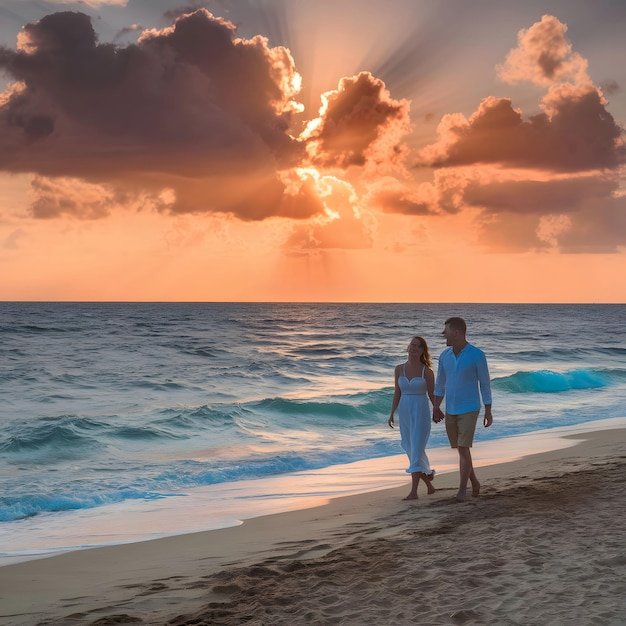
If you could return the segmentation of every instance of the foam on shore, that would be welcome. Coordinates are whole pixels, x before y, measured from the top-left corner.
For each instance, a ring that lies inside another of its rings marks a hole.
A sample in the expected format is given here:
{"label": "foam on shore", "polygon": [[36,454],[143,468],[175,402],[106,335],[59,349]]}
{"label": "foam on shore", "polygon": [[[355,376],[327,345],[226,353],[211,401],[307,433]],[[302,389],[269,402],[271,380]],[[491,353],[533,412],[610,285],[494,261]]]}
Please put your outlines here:
{"label": "foam on shore", "polygon": [[[392,456],[269,478],[226,483],[190,490],[183,495],[158,500],[127,502],[78,511],[39,515],[29,519],[0,524],[0,566],[82,549],[123,544],[240,525],[245,520],[261,516],[321,506],[333,498],[370,492],[399,486],[407,483],[405,454]],[[576,441],[564,438],[569,435],[626,426],[626,418],[614,418],[570,426],[554,428],[490,441],[477,441],[473,450],[474,463],[477,467],[509,462],[526,456],[574,445]],[[456,452],[448,448],[428,449],[431,464],[440,475],[456,471],[458,462]]]}

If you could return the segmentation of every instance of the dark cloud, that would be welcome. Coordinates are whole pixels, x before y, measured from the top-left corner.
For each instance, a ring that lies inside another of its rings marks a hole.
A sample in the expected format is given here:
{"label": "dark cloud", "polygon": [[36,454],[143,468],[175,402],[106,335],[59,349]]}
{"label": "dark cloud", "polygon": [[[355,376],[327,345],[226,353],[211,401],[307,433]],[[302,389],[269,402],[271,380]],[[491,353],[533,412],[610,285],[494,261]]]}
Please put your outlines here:
{"label": "dark cloud", "polygon": [[410,194],[395,194],[390,191],[377,193],[373,198],[375,205],[381,208],[384,212],[411,215],[429,215],[434,213],[430,205],[426,203],[417,201],[411,198]]}
{"label": "dark cloud", "polygon": [[576,213],[592,200],[603,200],[610,197],[617,189],[617,181],[612,177],[587,176],[583,177],[541,181],[526,180],[520,181],[502,181],[483,184],[476,182],[468,184],[464,191],[463,199],[466,204],[486,209],[488,213],[501,212],[536,215],[553,214],[569,214]]}
{"label": "dark cloud", "polygon": [[[604,199],[602,203],[589,203],[576,217],[572,222],[572,227],[558,236],[558,244],[561,251],[567,253],[612,253],[626,250],[626,196],[613,196]],[[621,280],[620,276],[615,280]]]}
{"label": "dark cloud", "polygon": [[[408,188],[395,179],[389,177],[379,180],[371,185],[365,199],[367,205],[387,213],[393,213],[409,215],[427,215],[437,213],[435,209],[437,202],[432,196],[429,200],[426,194],[420,194]],[[432,190],[432,185],[427,187]]]}
{"label": "dark cloud", "polygon": [[552,114],[542,113],[524,121],[519,110],[514,109],[510,99],[490,97],[484,100],[476,112],[467,120],[461,116],[447,116],[440,126],[441,142],[422,151],[422,164],[439,167],[492,163],[512,167],[543,169],[559,172],[573,172],[605,168],[614,169],[626,159],[619,140],[623,132],[606,108],[599,92],[594,88],[583,90],[567,90],[554,97]]}
{"label": "dark cloud", "polygon": [[[139,184],[148,190],[171,187],[181,199],[172,206],[173,211],[215,210],[235,213],[245,219],[260,219],[281,211],[281,184],[275,170],[298,162],[303,147],[288,134],[297,91],[295,66],[287,49],[270,47],[262,36],[246,40],[237,38],[233,25],[202,10],[181,16],[171,28],[144,33],[136,45],[120,46],[99,43],[88,15],[67,12],[53,14],[24,27],[18,50],[0,49],[0,65],[17,83],[0,100],[0,167],[4,172],[31,172],[51,177],[72,177],[124,187]],[[250,181],[264,180],[264,185],[252,186],[260,194],[250,203],[241,202],[240,188]],[[214,195],[215,178],[219,176],[232,182],[232,194],[222,185]]]}
{"label": "dark cloud", "polygon": [[614,95],[619,94],[621,90],[620,86],[616,81],[612,79],[604,80],[600,85],[602,90],[604,94],[609,95]]}
{"label": "dark cloud", "polygon": [[608,254],[623,251],[626,247],[626,197],[607,197],[584,202],[577,212],[568,214],[556,213],[547,213],[543,215],[500,212],[496,214],[484,214],[481,223],[481,241],[494,251],[510,252],[514,251],[556,249],[563,253],[580,254]]}

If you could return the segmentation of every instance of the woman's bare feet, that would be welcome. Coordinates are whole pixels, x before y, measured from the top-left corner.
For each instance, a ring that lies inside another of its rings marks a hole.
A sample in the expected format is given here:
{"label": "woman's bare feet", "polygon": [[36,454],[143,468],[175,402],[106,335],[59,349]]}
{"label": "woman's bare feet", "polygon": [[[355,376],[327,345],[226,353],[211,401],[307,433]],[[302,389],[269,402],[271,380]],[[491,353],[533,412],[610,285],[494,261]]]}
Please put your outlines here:
{"label": "woman's bare feet", "polygon": [[402,499],[405,501],[410,500],[414,500],[418,499],[418,498],[417,494],[414,494],[410,493],[409,495]]}
{"label": "woman's bare feet", "polygon": [[472,496],[477,498],[480,494],[480,486],[481,486],[478,480],[475,480],[472,484]]}
{"label": "woman's bare feet", "polygon": [[436,490],[432,484],[432,480],[434,477],[434,472],[429,473],[431,474],[422,473],[422,478],[426,484],[428,492],[429,496],[430,495],[434,494]]}

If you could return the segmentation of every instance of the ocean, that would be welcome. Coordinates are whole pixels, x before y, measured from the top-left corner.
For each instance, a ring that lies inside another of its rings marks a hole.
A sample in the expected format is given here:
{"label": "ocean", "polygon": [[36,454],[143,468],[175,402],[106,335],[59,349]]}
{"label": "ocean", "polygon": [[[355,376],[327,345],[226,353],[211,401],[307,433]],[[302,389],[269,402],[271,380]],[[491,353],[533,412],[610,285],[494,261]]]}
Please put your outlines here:
{"label": "ocean", "polygon": [[[408,480],[397,431],[386,426],[393,393],[393,368],[405,359],[408,342],[416,333],[426,338],[435,361],[445,344],[440,334],[446,317],[459,314],[468,322],[468,339],[486,352],[492,381],[494,424],[490,429],[478,428],[475,450],[488,441],[499,446],[514,437],[625,416],[626,401],[626,305],[175,303],[0,303],[0,565],[79,548],[133,541],[236,524],[246,517],[324,502],[329,496],[403,484]],[[452,470],[444,427],[433,426],[429,449],[436,469]]]}

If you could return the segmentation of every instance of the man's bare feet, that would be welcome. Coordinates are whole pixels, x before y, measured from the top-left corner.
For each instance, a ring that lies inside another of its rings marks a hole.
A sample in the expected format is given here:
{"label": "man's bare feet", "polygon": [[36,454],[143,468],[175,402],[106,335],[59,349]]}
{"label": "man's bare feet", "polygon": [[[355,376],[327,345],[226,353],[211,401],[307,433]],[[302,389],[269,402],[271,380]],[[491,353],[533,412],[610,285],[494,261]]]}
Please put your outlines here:
{"label": "man's bare feet", "polygon": [[465,502],[466,498],[466,492],[464,491],[458,490],[460,491],[456,494],[455,499],[458,502]]}
{"label": "man's bare feet", "polygon": [[417,494],[410,494],[404,498],[403,499],[404,501],[409,500],[414,500],[418,499],[418,498]]}

